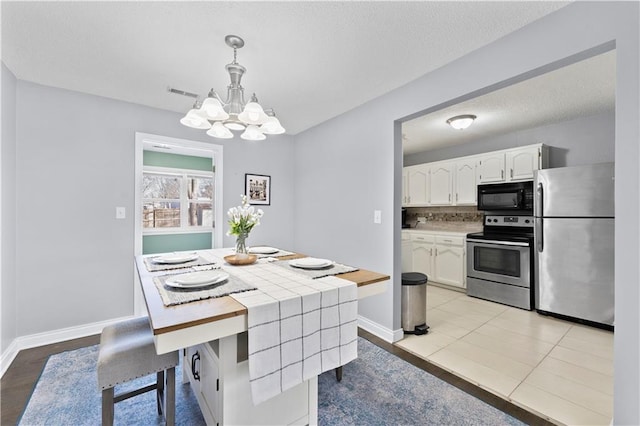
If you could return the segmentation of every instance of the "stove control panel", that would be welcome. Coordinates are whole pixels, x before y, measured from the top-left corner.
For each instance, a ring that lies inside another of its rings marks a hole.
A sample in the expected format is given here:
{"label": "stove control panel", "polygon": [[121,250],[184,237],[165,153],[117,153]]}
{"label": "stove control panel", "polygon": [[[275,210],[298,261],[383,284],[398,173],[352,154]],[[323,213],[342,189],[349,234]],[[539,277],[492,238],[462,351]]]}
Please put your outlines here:
{"label": "stove control panel", "polygon": [[492,215],[486,215],[484,221],[485,226],[515,227],[533,227],[534,220],[532,216],[514,216]]}

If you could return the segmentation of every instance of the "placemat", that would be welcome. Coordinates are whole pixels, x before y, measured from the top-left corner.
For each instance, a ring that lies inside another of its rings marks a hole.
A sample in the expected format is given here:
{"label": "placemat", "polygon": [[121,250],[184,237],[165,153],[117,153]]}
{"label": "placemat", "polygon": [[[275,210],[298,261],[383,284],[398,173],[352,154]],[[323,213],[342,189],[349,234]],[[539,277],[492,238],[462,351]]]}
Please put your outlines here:
{"label": "placemat", "polygon": [[357,271],[359,269],[357,268],[337,263],[335,263],[330,267],[319,269],[305,269],[294,267],[289,264],[289,260],[281,260],[272,262],[272,264],[276,265],[305,276],[314,279]]}
{"label": "placemat", "polygon": [[195,266],[210,265],[216,262],[206,259],[200,255],[197,259],[188,262],[176,264],[163,264],[155,263],[151,260],[155,257],[148,257],[144,258],[144,262],[146,267],[149,272],[165,271],[186,268]]}
{"label": "placemat", "polygon": [[222,283],[207,287],[196,289],[186,289],[174,288],[165,286],[165,280],[180,274],[174,274],[170,275],[166,275],[153,278],[154,283],[159,292],[165,306],[171,306],[212,298],[222,297],[227,295],[256,289],[256,287],[251,285],[236,277],[229,275],[229,279]]}

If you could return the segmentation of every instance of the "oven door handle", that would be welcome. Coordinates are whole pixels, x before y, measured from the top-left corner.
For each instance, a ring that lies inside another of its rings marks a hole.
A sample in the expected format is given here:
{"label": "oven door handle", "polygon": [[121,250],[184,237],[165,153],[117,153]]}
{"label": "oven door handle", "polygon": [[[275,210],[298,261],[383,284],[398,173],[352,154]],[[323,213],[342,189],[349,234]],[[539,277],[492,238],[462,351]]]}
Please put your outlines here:
{"label": "oven door handle", "polygon": [[485,240],[471,239],[467,239],[467,242],[477,243],[488,244],[493,244],[502,245],[513,246],[528,247],[530,243],[520,242],[505,241],[493,240]]}

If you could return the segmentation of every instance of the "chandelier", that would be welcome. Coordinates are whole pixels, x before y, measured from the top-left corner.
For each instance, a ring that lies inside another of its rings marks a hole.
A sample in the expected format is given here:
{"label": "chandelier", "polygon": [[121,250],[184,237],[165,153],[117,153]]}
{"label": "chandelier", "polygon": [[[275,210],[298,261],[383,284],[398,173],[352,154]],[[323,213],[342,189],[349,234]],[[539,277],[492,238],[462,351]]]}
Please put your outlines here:
{"label": "chandelier", "polygon": [[241,78],[246,71],[245,67],[237,63],[237,49],[244,47],[244,39],[234,35],[226,35],[225,40],[226,44],[234,50],[233,62],[226,65],[226,69],[229,74],[231,83],[227,88],[227,97],[225,102],[212,88],[208,94],[207,98],[200,102],[197,96],[170,88],[171,92],[194,96],[196,100],[194,105],[180,121],[183,125],[193,128],[207,130],[206,134],[216,138],[229,139],[234,137],[232,131],[243,131],[241,138],[247,140],[264,140],[267,134],[280,134],[286,132],[276,117],[273,109],[264,110],[258,102],[255,92],[247,104],[244,98],[244,89],[241,85]]}

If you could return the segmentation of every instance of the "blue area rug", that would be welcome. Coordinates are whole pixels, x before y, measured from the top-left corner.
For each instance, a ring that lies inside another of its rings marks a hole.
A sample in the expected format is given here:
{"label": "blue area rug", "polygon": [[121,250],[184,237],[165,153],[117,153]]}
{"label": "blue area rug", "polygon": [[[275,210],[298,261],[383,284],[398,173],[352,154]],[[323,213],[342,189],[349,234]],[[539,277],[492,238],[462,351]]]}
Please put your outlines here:
{"label": "blue area rug", "polygon": [[[323,425],[523,425],[519,421],[395,356],[362,338],[358,340],[358,359],[344,366],[342,382],[337,382],[333,370],[319,376],[319,391],[318,424]],[[101,393],[97,386],[96,367],[98,345],[50,356],[30,399],[19,421],[19,425],[98,425],[101,421]],[[162,418],[156,414],[155,392],[150,392],[116,404],[115,410],[115,425],[146,425],[163,424]],[[182,385],[181,368],[176,368],[176,425],[204,425],[204,421],[189,385]],[[154,382],[155,375],[136,380],[116,389],[118,392]]]}

